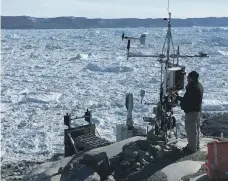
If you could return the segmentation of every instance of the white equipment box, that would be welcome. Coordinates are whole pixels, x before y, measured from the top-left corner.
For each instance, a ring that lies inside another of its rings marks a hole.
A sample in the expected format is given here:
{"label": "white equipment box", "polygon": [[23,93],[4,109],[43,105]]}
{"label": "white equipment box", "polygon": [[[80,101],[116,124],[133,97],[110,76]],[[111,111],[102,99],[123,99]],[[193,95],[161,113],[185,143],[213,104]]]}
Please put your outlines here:
{"label": "white equipment box", "polygon": [[185,73],[186,75],[185,71],[185,67],[172,67],[167,69],[167,73],[164,78],[164,82],[166,86],[165,88],[164,86],[164,91],[165,89],[167,93],[170,92],[178,90],[180,90],[184,89],[184,83]]}

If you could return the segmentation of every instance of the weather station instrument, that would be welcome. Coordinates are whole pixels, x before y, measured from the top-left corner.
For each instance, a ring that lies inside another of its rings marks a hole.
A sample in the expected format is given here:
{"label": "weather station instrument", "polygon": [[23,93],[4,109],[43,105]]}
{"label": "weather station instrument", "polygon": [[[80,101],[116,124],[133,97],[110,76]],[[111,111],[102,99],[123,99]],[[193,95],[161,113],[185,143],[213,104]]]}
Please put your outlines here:
{"label": "weather station instrument", "polygon": [[[163,135],[167,144],[171,136],[171,132],[173,132],[176,138],[178,137],[177,132],[176,119],[174,116],[174,108],[177,104],[177,100],[173,96],[172,92],[177,92],[184,89],[185,71],[185,66],[179,65],[179,58],[204,58],[209,56],[201,51],[195,55],[181,55],[179,45],[175,51],[172,35],[171,28],[171,12],[169,12],[169,0],[168,2],[168,18],[162,19],[167,22],[167,31],[163,45],[161,53],[156,55],[151,54],[147,54],[137,53],[130,52],[131,48],[131,41],[140,38],[128,37],[123,32],[122,40],[127,40],[127,60],[130,58],[157,58],[157,60],[160,64],[160,86],[159,101],[156,103],[144,103],[148,105],[153,105],[153,111],[154,117],[144,117],[143,120],[150,123],[150,125],[154,126],[154,135]],[[117,130],[118,140],[122,140],[134,136],[133,130],[134,128],[132,117],[131,115],[129,119],[129,107],[127,107],[128,113],[125,129],[121,129],[120,124]],[[126,96],[128,97],[126,105],[131,104],[130,110],[131,112],[133,108],[133,97],[130,93]],[[142,103],[145,96],[145,90],[141,90],[140,94]],[[146,35],[143,40],[144,44],[146,40]]]}

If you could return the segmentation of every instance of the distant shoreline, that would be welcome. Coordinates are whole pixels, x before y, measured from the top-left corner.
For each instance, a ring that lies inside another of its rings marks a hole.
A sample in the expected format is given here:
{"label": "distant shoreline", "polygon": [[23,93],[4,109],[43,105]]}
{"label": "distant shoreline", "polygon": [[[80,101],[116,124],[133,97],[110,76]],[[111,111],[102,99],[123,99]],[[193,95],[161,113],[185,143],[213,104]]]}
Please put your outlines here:
{"label": "distant shoreline", "polygon": [[[150,18],[144,19],[132,18],[110,19],[104,19],[98,18],[90,19],[83,17],[66,17],[44,18],[38,18],[26,16],[1,16],[1,29],[77,29],[100,28],[137,28],[141,27],[150,28],[167,27],[167,22],[164,21],[163,18],[156,18],[154,19]],[[172,19],[172,27],[191,27],[195,26],[204,27],[228,27],[228,17],[207,17],[205,18],[190,18],[182,19],[176,18]]]}

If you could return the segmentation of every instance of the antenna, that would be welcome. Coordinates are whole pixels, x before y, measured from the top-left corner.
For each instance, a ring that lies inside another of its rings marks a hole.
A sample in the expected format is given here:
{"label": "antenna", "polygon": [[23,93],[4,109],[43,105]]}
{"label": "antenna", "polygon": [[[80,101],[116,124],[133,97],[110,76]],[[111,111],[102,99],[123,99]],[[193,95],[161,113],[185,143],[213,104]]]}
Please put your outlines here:
{"label": "antenna", "polygon": [[169,10],[170,4],[169,0],[168,1],[168,9],[167,10],[169,14],[170,11]]}

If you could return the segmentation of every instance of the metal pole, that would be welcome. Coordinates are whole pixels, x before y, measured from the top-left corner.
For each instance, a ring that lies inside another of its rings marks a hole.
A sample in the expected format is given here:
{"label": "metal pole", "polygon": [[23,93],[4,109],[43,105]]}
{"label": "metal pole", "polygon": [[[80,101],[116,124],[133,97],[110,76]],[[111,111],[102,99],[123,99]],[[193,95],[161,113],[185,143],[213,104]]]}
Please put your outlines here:
{"label": "metal pole", "polygon": [[169,13],[168,26],[168,38],[167,53],[167,58],[166,67],[168,65],[170,58],[170,45],[171,31],[171,21],[170,23],[171,19],[171,13]]}

